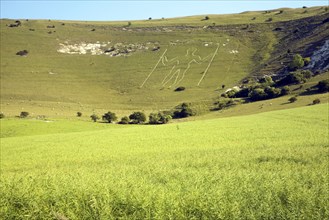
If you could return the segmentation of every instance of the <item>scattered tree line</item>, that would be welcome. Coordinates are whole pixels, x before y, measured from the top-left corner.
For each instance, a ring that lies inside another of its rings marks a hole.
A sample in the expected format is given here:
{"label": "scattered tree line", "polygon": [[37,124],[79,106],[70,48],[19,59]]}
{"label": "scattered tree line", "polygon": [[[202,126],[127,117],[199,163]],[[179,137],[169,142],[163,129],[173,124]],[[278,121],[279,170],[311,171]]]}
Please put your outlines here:
{"label": "scattered tree line", "polygon": [[[148,117],[148,124],[155,124],[153,125],[162,124],[167,124],[170,120],[175,119],[184,118],[196,115],[196,111],[191,108],[191,104],[189,103],[183,103],[177,106],[176,106],[174,110],[168,111],[163,111],[155,113],[150,113]],[[113,123],[118,121],[118,125],[119,124],[145,124],[147,120],[147,118],[144,112],[137,111],[127,116],[122,117],[120,121],[119,122],[118,118],[114,112],[109,111],[102,116],[101,119],[109,123]],[[100,118],[98,115],[94,114],[93,113],[90,117],[92,121],[97,122]]]}

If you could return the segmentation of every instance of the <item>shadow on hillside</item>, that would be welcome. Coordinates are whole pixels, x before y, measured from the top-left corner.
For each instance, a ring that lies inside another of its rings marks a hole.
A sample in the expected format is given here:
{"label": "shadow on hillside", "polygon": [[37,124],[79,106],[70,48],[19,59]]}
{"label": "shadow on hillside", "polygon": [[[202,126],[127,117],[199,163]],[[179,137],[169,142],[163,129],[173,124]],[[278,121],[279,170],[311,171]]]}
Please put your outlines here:
{"label": "shadow on hillside", "polygon": [[312,89],[314,90],[308,90],[307,92],[307,90],[303,92],[302,92],[298,95],[303,96],[312,95],[319,94],[318,90]]}

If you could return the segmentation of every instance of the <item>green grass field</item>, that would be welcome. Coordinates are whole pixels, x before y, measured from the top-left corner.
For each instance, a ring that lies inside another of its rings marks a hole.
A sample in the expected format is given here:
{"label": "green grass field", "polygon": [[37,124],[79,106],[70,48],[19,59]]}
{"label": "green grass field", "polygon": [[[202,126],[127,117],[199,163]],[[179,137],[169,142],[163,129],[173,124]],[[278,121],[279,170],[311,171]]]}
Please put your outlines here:
{"label": "green grass field", "polygon": [[[107,125],[81,121],[53,121],[50,127],[44,127],[45,122],[31,119],[1,119],[1,166],[0,215],[2,219],[328,219],[329,215],[328,104],[317,105],[237,117],[177,123],[160,126],[150,126],[146,125],[134,126]],[[10,133],[14,126],[15,133]],[[72,128],[66,130],[62,127]]]}

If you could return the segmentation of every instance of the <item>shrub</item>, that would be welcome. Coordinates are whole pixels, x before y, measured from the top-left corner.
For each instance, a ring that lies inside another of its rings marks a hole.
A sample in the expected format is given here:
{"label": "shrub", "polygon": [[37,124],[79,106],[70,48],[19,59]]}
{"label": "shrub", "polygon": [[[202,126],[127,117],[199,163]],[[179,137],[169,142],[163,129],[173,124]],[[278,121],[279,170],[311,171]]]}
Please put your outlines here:
{"label": "shrub", "polygon": [[329,92],[329,79],[324,80],[320,81],[319,81],[317,85],[317,87],[320,93],[321,92]]}
{"label": "shrub", "polygon": [[127,25],[127,26],[131,26],[131,22],[129,21]]}
{"label": "shrub", "polygon": [[295,70],[303,67],[304,66],[304,62],[303,57],[299,54],[295,54],[297,55],[294,55],[292,60],[290,64],[289,65],[289,69],[291,70]]}
{"label": "shrub", "polygon": [[320,99],[316,98],[318,99],[313,100],[313,105],[318,104],[320,103]]}
{"label": "shrub", "polygon": [[135,124],[140,124],[145,122],[146,121],[146,117],[144,113],[142,112],[135,112],[133,113],[129,116],[130,121],[131,119],[132,121],[132,123]]}
{"label": "shrub", "polygon": [[24,111],[20,113],[20,118],[24,118],[28,117],[29,113],[30,112],[26,112]]}
{"label": "shrub", "polygon": [[249,92],[249,88],[242,88],[242,89],[235,93],[235,97],[238,98],[248,97]]}
{"label": "shrub", "polygon": [[90,116],[91,120],[93,120],[95,123],[98,119],[99,121],[99,116],[95,114],[93,114]]}
{"label": "shrub", "polygon": [[303,83],[307,81],[306,77],[302,73],[298,71],[299,72],[291,72],[285,77],[279,81],[278,80],[277,85],[281,85],[296,84]]}
{"label": "shrub", "polygon": [[263,78],[259,79],[259,83],[261,83],[263,87],[270,86],[272,86],[274,83],[271,77],[269,76],[264,76]]}
{"label": "shrub", "polygon": [[152,17],[149,17],[148,20],[152,20]]}
{"label": "shrub", "polygon": [[176,109],[179,109],[175,111],[173,115],[173,118],[183,118],[192,116],[196,115],[196,112],[192,109],[190,104],[188,103],[182,103],[182,104],[176,107]]}
{"label": "shrub", "polygon": [[281,90],[281,95],[286,95],[290,94],[290,88],[288,86],[284,86]]}
{"label": "shrub", "polygon": [[249,93],[248,97],[252,100],[254,101],[263,100],[267,98],[267,94],[265,93],[264,89],[260,88],[256,88],[254,89]]}
{"label": "shrub", "polygon": [[125,117],[122,117],[119,123],[120,124],[129,124],[130,120],[127,116],[123,116]]}
{"label": "shrub", "polygon": [[165,124],[169,122],[172,118],[171,115],[167,114],[165,114],[160,112],[158,113],[151,113],[149,116],[149,123],[152,124]]}
{"label": "shrub", "polygon": [[179,87],[178,87],[173,91],[184,91],[185,89],[185,87],[181,86]]}
{"label": "shrub", "polygon": [[281,95],[281,89],[272,87],[266,87],[264,91],[267,95],[267,98],[273,98],[277,97]]}
{"label": "shrub", "polygon": [[1,111],[0,115],[0,119],[5,118],[4,112],[3,114]]}
{"label": "shrub", "polygon": [[230,90],[227,92],[226,93],[227,97],[230,98],[234,98],[236,93],[237,93],[237,91],[233,89],[231,90]]}
{"label": "shrub", "polygon": [[295,96],[290,98],[287,100],[291,103],[298,101],[297,100],[297,96],[296,98]]}
{"label": "shrub", "polygon": [[102,120],[107,121],[110,123],[111,123],[117,120],[117,117],[115,113],[108,111],[110,112],[105,113],[102,117]]}
{"label": "shrub", "polygon": [[206,17],[202,20],[208,20],[211,19],[207,16],[204,16]]}
{"label": "shrub", "polygon": [[313,73],[309,70],[304,70],[302,71],[301,72],[301,73],[304,77],[306,79],[310,79],[313,75]]}
{"label": "shrub", "polygon": [[272,22],[273,20],[273,18],[269,18],[265,21],[268,22]]}
{"label": "shrub", "polygon": [[82,115],[82,113],[81,112],[77,112],[77,117],[81,117]]}

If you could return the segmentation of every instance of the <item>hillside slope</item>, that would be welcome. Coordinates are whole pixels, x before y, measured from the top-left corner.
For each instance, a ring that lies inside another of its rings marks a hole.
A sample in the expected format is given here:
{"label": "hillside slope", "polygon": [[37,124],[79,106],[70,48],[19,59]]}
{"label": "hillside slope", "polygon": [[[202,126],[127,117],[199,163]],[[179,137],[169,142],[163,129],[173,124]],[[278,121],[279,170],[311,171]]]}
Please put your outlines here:
{"label": "hillside slope", "polygon": [[[328,22],[322,22],[329,17],[325,6],[306,9],[283,9],[264,12],[248,12],[235,15],[209,15],[210,19],[202,22],[202,16],[197,16],[182,18],[132,22],[129,27],[126,22],[87,22],[32,20],[21,20],[21,27],[8,27],[16,21],[1,19],[1,110],[9,115],[16,115],[22,110],[27,110],[35,115],[42,114],[57,116],[74,115],[76,111],[101,112],[111,109],[123,114],[136,110],[152,111],[171,108],[182,102],[193,102],[208,105],[222,92],[221,85],[229,87],[240,83],[242,79],[255,75],[280,73],[289,60],[290,54],[286,55],[288,44],[292,52],[310,56],[318,46],[323,45],[329,34]],[[187,89],[182,92],[173,92],[178,86],[183,86]],[[20,56],[15,53],[25,50],[29,51],[26,56]],[[277,31],[282,25],[284,30]]]}

